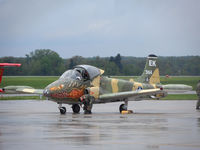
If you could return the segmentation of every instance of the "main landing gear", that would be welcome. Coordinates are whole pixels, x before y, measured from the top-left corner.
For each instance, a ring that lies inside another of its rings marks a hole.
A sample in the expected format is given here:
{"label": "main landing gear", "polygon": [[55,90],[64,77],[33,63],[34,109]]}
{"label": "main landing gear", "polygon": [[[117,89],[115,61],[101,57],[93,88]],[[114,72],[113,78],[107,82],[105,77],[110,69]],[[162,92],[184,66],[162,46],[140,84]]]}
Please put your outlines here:
{"label": "main landing gear", "polygon": [[[80,112],[80,106],[77,104],[73,104],[72,107],[73,112],[76,114]],[[66,112],[66,108],[61,105],[63,104],[59,104],[59,108],[58,106],[59,109],[61,114],[65,114]]]}
{"label": "main landing gear", "polygon": [[90,94],[86,94],[84,95],[80,98],[80,102],[82,102],[84,106],[83,109],[85,114],[89,114],[93,113],[91,112],[94,100],[94,97],[89,95]]}
{"label": "main landing gear", "polygon": [[129,114],[134,112],[131,110],[127,110],[128,108],[128,101],[127,100],[123,101],[126,103],[120,105],[119,110],[121,114]]}
{"label": "main landing gear", "polygon": [[119,108],[120,113],[123,111],[127,111],[127,106],[125,104],[121,104]]}

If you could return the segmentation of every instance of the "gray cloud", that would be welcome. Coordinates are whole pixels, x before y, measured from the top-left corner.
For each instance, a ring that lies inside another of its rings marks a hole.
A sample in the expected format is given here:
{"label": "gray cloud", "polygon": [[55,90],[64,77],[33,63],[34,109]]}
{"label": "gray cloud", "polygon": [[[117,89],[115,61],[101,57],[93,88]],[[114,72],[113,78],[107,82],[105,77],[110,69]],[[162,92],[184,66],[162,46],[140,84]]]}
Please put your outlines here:
{"label": "gray cloud", "polygon": [[0,0],[0,56],[23,56],[31,51],[40,48],[48,48],[58,52],[62,57],[67,58],[75,55],[90,56],[105,56],[116,55],[117,52],[127,56],[145,56],[151,53],[164,56],[195,55],[200,55],[200,32],[199,28],[200,24],[200,0],[169,0],[165,1],[157,0],[97,0],[46,0],[35,1],[31,0]]}

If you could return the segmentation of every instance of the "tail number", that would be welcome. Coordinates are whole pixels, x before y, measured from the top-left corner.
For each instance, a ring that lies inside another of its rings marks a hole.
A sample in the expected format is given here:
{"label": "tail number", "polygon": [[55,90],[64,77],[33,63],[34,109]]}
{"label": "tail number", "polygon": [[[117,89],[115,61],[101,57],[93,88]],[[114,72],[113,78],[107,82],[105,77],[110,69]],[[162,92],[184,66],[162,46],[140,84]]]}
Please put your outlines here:
{"label": "tail number", "polygon": [[149,73],[151,75],[152,74],[152,70],[145,70],[145,72],[148,76]]}

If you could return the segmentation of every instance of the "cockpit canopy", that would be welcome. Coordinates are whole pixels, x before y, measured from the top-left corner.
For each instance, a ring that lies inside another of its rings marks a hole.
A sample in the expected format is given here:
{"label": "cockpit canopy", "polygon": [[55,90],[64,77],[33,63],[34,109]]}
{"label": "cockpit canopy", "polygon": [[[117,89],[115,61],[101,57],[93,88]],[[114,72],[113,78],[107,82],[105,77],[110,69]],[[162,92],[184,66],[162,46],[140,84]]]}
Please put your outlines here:
{"label": "cockpit canopy", "polygon": [[75,66],[75,69],[78,70],[85,72],[86,72],[86,73],[88,76],[89,80],[92,80],[96,77],[104,73],[104,71],[100,69],[93,66],[87,65],[79,65]]}
{"label": "cockpit canopy", "polygon": [[82,80],[82,76],[81,75],[78,71],[74,70],[67,70],[67,71],[63,73],[60,77],[60,79],[71,78],[75,80]]}
{"label": "cockpit canopy", "polygon": [[104,71],[100,69],[93,66],[87,65],[77,65],[79,66],[75,66],[73,70],[68,70],[62,74],[62,77],[61,75],[60,79],[65,78],[71,78],[77,80],[82,80],[84,81],[91,80],[91,81],[96,77],[104,73]]}

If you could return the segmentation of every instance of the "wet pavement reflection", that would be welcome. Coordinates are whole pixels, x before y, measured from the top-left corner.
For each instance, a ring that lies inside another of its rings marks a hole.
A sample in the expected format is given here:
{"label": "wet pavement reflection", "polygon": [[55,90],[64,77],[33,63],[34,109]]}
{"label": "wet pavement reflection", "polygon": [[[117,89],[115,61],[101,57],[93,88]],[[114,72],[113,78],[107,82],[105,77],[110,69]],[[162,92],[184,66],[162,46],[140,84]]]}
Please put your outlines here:
{"label": "wet pavement reflection", "polygon": [[196,101],[151,101],[129,102],[129,109],[133,109],[135,113],[123,115],[119,114],[118,109],[120,103],[115,103],[94,105],[93,114],[85,115],[81,112],[80,114],[73,114],[70,106],[67,106],[67,115],[60,115],[57,108],[57,104],[49,101],[28,101],[0,101],[0,150],[25,149],[84,149],[143,149],[186,149],[195,150],[200,149],[200,145],[199,141],[200,137],[200,111],[195,110]]}

